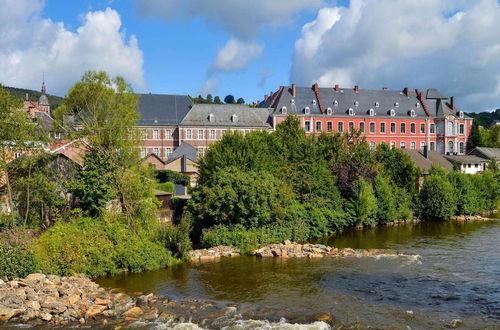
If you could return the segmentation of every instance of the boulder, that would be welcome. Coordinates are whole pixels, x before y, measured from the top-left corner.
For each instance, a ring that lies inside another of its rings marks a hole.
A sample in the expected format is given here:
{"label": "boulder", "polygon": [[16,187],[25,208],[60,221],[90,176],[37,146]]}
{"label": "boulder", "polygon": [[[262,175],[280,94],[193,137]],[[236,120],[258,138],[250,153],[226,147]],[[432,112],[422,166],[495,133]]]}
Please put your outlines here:
{"label": "boulder", "polygon": [[39,316],[43,321],[47,321],[48,322],[52,320],[52,315],[49,313],[42,313]]}
{"label": "boulder", "polygon": [[144,311],[139,307],[134,307],[123,313],[123,315],[124,317],[137,318],[144,314]]}
{"label": "boulder", "polygon": [[26,310],[24,309],[15,309],[0,305],[0,322],[8,321],[8,320],[21,314]]}
{"label": "boulder", "polygon": [[88,318],[95,318],[95,317],[103,312],[107,309],[107,306],[100,305],[96,305],[94,304],[89,308],[85,314],[85,317]]}
{"label": "boulder", "polygon": [[28,275],[25,279],[27,281],[35,282],[39,282],[43,281],[46,277],[44,274],[36,273]]}

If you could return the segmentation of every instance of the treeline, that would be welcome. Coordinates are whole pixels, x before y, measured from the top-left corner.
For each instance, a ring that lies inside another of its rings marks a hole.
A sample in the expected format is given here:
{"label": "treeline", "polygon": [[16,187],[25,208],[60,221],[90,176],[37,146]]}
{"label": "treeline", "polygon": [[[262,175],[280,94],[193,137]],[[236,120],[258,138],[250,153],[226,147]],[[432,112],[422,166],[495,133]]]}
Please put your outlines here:
{"label": "treeline", "polygon": [[211,94],[207,94],[206,98],[204,98],[200,95],[197,97],[193,98],[191,97],[194,103],[201,104],[241,104],[239,105],[245,104],[245,100],[241,97],[237,99],[232,95],[228,95],[225,97],[223,102],[219,96],[217,96],[213,97]]}
{"label": "treeline", "polygon": [[471,176],[455,172],[447,174],[442,169],[436,168],[425,178],[421,191],[418,185],[421,172],[403,151],[382,144],[373,152],[357,133],[325,135],[307,138],[298,118],[290,116],[273,133],[253,132],[244,136],[236,133],[225,135],[223,139],[211,147],[199,163],[199,180],[187,209],[194,223],[193,239],[204,247],[220,245],[234,245],[248,251],[260,245],[289,239],[295,241],[306,241],[335,233],[352,226],[367,226],[414,218],[429,220],[446,220],[458,214],[473,214],[497,208],[500,195],[499,171],[494,166],[483,174]]}
{"label": "treeline", "polygon": [[500,109],[496,109],[495,111],[488,112],[470,113],[466,113],[468,116],[474,118],[480,126],[487,128],[491,127],[494,121],[499,120],[500,120]]}
{"label": "treeline", "polygon": [[[48,143],[46,134],[32,119],[28,114],[18,110],[19,100],[0,87],[0,188],[0,195],[6,196],[5,203],[10,212],[0,212],[0,277],[23,277],[29,273],[40,272],[64,275],[82,273],[92,276],[100,276],[125,271],[139,271],[162,268],[183,258],[191,246],[189,239],[190,224],[186,222],[176,227],[170,224],[160,224],[157,219],[159,203],[154,194],[154,189],[161,180],[155,180],[154,173],[150,168],[142,166],[138,152],[140,140],[139,133],[134,130],[139,117],[137,110],[138,97],[121,77],[111,79],[105,72],[88,72],[69,91],[59,109],[64,114],[72,114],[81,126],[79,130],[69,126],[64,128],[66,135],[78,142],[73,145],[85,150],[82,166],[68,162],[65,158],[44,153],[42,147]],[[14,160],[14,151],[26,154]],[[163,173],[161,179],[168,177],[168,173]]]}
{"label": "treeline", "polygon": [[[27,89],[10,87],[4,87],[6,90],[10,92],[10,94],[16,98],[24,100],[26,98],[26,94],[28,94],[30,100],[33,101],[38,101],[40,96],[41,96],[41,92],[39,91]],[[61,97],[49,94],[46,94],[48,98],[50,106],[51,106],[51,110],[53,110],[60,106],[63,102],[63,98]]]}

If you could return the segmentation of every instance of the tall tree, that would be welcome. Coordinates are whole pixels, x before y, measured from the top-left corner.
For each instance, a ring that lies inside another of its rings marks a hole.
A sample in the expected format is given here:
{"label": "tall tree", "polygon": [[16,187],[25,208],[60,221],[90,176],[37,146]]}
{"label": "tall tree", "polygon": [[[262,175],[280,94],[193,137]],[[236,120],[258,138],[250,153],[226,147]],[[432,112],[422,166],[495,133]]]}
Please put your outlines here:
{"label": "tall tree", "polygon": [[207,103],[212,104],[213,102],[213,96],[211,94],[207,94],[206,99]]}
{"label": "tall tree", "polygon": [[472,124],[470,136],[470,147],[471,151],[474,147],[481,146],[481,137],[479,129],[479,124],[477,119],[474,119]]}
{"label": "tall tree", "polygon": [[215,104],[222,104],[222,102],[219,96],[215,96],[214,101]]}
{"label": "tall tree", "polygon": [[227,104],[233,104],[235,103],[235,99],[233,95],[228,95],[224,98],[224,102]]}
{"label": "tall tree", "polygon": [[244,99],[240,97],[236,102],[238,104],[244,104],[245,102],[245,100]]}

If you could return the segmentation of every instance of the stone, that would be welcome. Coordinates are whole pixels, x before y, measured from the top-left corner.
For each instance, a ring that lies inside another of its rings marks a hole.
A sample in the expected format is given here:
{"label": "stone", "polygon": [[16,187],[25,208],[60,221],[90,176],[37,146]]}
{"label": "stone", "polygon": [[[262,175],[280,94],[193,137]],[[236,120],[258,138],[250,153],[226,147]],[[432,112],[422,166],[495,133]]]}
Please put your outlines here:
{"label": "stone", "polygon": [[38,282],[43,280],[47,277],[44,274],[36,273],[32,274],[31,274],[26,277],[25,280],[28,281]]}
{"label": "stone", "polygon": [[126,303],[130,302],[132,299],[127,294],[123,293],[117,293],[113,299],[114,302],[119,304]]}
{"label": "stone", "polygon": [[139,307],[134,307],[123,313],[123,316],[127,317],[136,318],[144,314],[143,310]]}
{"label": "stone", "polygon": [[3,306],[0,305],[0,322],[8,321],[8,320],[21,314],[26,310],[22,309],[15,309]]}
{"label": "stone", "polygon": [[208,256],[200,256],[199,259],[200,262],[211,262],[215,260],[215,257],[214,256],[210,256],[206,255]]}
{"label": "stone", "polygon": [[85,322],[86,322],[84,318],[81,318],[80,317],[79,322],[81,325],[85,324]]}
{"label": "stone", "polygon": [[4,286],[6,284],[1,278],[0,281],[0,286]]}
{"label": "stone", "polygon": [[40,310],[41,306],[39,302],[37,301],[31,301],[26,305],[36,311]]}
{"label": "stone", "polygon": [[42,313],[41,315],[40,313],[40,317],[43,321],[47,321],[47,322],[51,321],[53,316],[49,313]]}
{"label": "stone", "polygon": [[102,305],[106,306],[110,304],[111,302],[111,300],[106,298],[96,298],[94,302],[94,303],[98,305]]}
{"label": "stone", "polygon": [[462,324],[463,326],[463,321],[460,319],[455,319],[450,322],[450,327],[453,328],[457,328],[461,326]]}
{"label": "stone", "polygon": [[325,322],[330,321],[332,320],[332,316],[330,314],[326,313],[321,313],[317,315],[316,315],[315,319],[318,321],[322,321]]}
{"label": "stone", "polygon": [[99,305],[92,305],[87,311],[85,314],[85,317],[88,318],[94,318],[98,315],[100,314],[107,309],[107,306]]}
{"label": "stone", "polygon": [[78,303],[80,300],[80,296],[78,295],[73,294],[68,297],[68,301],[70,305],[74,305]]}

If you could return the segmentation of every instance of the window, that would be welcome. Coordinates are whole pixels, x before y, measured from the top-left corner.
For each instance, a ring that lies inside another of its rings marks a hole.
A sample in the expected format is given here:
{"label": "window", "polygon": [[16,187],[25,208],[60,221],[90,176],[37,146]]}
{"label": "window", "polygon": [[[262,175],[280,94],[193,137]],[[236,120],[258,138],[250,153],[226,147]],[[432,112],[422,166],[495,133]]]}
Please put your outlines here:
{"label": "window", "polygon": [[205,152],[205,148],[203,147],[198,147],[197,150],[197,155],[201,157],[202,156],[204,156]]}
{"label": "window", "polygon": [[418,102],[414,105],[418,108],[420,107],[420,103]]}
{"label": "window", "polygon": [[415,117],[416,115],[415,110],[411,109],[413,110],[410,110],[410,115],[411,117]]}
{"label": "window", "polygon": [[349,122],[348,125],[349,127],[349,131],[352,132],[354,131],[354,122]]}
{"label": "window", "polygon": [[165,132],[165,139],[170,140],[172,140],[172,131],[170,129],[166,129]]}
{"label": "window", "polygon": [[210,140],[215,140],[216,138],[216,130],[210,130]]}
{"label": "window", "polygon": [[397,102],[395,102],[394,105],[395,107],[399,107],[399,103]]}
{"label": "window", "polygon": [[393,117],[395,116],[395,111],[396,110],[392,109],[390,111],[390,116]]}
{"label": "window", "polygon": [[168,147],[164,149],[164,153],[166,158],[168,158],[172,153],[172,148]]}
{"label": "window", "polygon": [[338,106],[338,101],[336,100],[334,100],[333,104],[334,106]]}
{"label": "window", "polygon": [[375,102],[375,107],[379,108],[377,107],[379,107],[379,102]]}
{"label": "window", "polygon": [[246,135],[250,133],[250,130],[244,130],[244,135]]}
{"label": "window", "polygon": [[231,121],[234,123],[237,123],[238,122],[238,118],[236,114],[233,114],[231,117]]}
{"label": "window", "polygon": [[330,132],[333,130],[333,123],[331,122],[327,122],[327,131]]}
{"label": "window", "polygon": [[322,123],[319,121],[317,121],[316,124],[316,130],[317,132],[321,132],[322,128]]}
{"label": "window", "polygon": [[357,106],[355,107],[359,106],[359,102],[357,101],[355,101],[354,104],[354,106]]}
{"label": "window", "polygon": [[199,129],[198,132],[198,140],[204,140],[205,138],[204,130],[203,129]]}
{"label": "window", "polygon": [[307,115],[310,114],[310,108],[309,107],[305,107],[304,109],[304,113]]}
{"label": "window", "polygon": [[401,134],[405,134],[406,132],[406,125],[405,123],[401,123],[400,128],[400,132]]}
{"label": "window", "polygon": [[375,114],[375,113],[374,109],[370,109],[369,111],[369,115],[372,116],[376,115]]}
{"label": "window", "polygon": [[286,106],[283,106],[281,110],[282,115],[283,114],[287,114],[287,110]]}
{"label": "window", "polygon": [[16,151],[15,156],[16,159],[22,156],[22,153],[18,152],[17,153]]}
{"label": "window", "polygon": [[371,150],[375,150],[376,146],[376,145],[374,141],[371,141],[370,144],[370,148]]}
{"label": "window", "polygon": [[385,134],[386,132],[386,124],[384,123],[380,123],[380,133]]}
{"label": "window", "polygon": [[154,130],[153,131],[153,140],[159,140],[160,138],[159,131],[160,130],[156,129]]}
{"label": "window", "polygon": [[373,122],[372,121],[369,125],[369,129],[370,133],[375,133],[375,123]]}
{"label": "window", "polygon": [[390,132],[391,134],[395,134],[396,132],[396,124],[394,123],[390,123]]}
{"label": "window", "polygon": [[448,144],[448,152],[453,153],[454,151],[454,145],[453,141],[449,141]]}
{"label": "window", "polygon": [[209,118],[208,118],[210,122],[214,122],[215,118],[214,114],[210,113],[212,114],[209,114]]}
{"label": "window", "polygon": [[431,123],[430,126],[430,132],[431,134],[435,134],[436,132],[435,124],[433,123]]}
{"label": "window", "polygon": [[160,148],[156,147],[154,148],[153,149],[153,153],[158,156],[159,156],[159,149]]}
{"label": "window", "polygon": [[416,143],[412,141],[410,144],[410,148],[411,150],[415,150],[416,148]]}
{"label": "window", "polygon": [[310,132],[311,128],[310,125],[310,121],[305,121],[304,124],[304,128],[306,132]]}
{"label": "window", "polygon": [[147,152],[146,148],[141,148],[140,152],[141,158],[142,158],[146,157],[147,153]]}
{"label": "window", "polygon": [[459,152],[460,154],[464,154],[465,152],[465,146],[464,142],[460,142],[459,145]]}
{"label": "window", "polygon": [[343,122],[338,122],[338,132],[343,132],[344,130]]}
{"label": "window", "polygon": [[450,135],[454,135],[454,124],[451,122],[449,122],[448,125],[448,130],[447,134]]}
{"label": "window", "polygon": [[411,134],[415,134],[416,132],[416,125],[415,123],[411,123],[410,126],[410,132]]}
{"label": "window", "polygon": [[430,150],[434,151],[435,149],[435,142],[430,142]]}
{"label": "window", "polygon": [[395,141],[391,141],[390,145],[391,149],[397,148],[396,147],[396,142]]}
{"label": "window", "polygon": [[227,129],[226,131],[225,129],[221,131],[221,136],[222,136],[226,135],[227,131]]}
{"label": "window", "polygon": [[360,122],[359,127],[361,133],[364,133],[365,131],[365,124],[364,122]]}
{"label": "window", "polygon": [[352,116],[355,114],[353,109],[351,107],[348,111],[348,113],[351,117]]}
{"label": "window", "polygon": [[425,146],[425,142],[420,142],[420,149],[423,150]]}
{"label": "window", "polygon": [[330,108],[327,108],[327,115],[332,115],[332,108],[328,107]]}
{"label": "window", "polygon": [[186,132],[186,139],[191,140],[192,138],[192,131],[191,129],[187,129]]}
{"label": "window", "polygon": [[317,104],[316,100],[312,100],[311,104],[312,102],[312,105],[316,105]]}
{"label": "window", "polygon": [[425,134],[426,132],[426,127],[425,123],[421,123],[420,126],[420,132],[421,134]]}
{"label": "window", "polygon": [[54,139],[59,139],[57,140],[61,139],[61,133],[59,132],[54,132]]}
{"label": "window", "polygon": [[460,111],[459,113],[459,117],[462,118],[464,118],[464,114],[463,111]]}
{"label": "window", "polygon": [[465,126],[464,124],[460,124],[459,127],[459,134],[465,134]]}
{"label": "window", "polygon": [[142,140],[146,140],[148,138],[147,129],[141,129],[141,138]]}
{"label": "window", "polygon": [[406,148],[406,144],[405,141],[401,141],[400,146],[401,149],[405,149]]}

